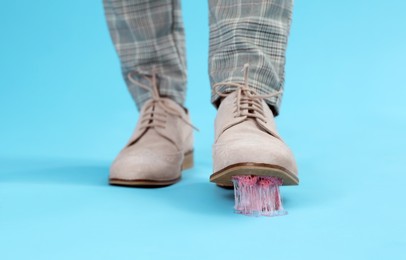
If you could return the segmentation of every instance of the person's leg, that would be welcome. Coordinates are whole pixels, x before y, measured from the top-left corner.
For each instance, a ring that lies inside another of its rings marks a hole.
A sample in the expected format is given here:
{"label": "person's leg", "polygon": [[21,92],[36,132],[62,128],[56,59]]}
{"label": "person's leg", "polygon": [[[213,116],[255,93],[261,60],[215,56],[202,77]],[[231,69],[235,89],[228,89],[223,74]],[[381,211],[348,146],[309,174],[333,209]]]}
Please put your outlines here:
{"label": "person's leg", "polygon": [[128,73],[133,71],[142,72],[133,75],[136,81],[146,84],[149,84],[140,74],[150,74],[153,67],[155,67],[159,76],[159,91],[161,96],[165,96],[170,98],[179,104],[183,105],[185,98],[187,74],[186,71],[186,65],[184,35],[184,29],[182,21],[180,5],[180,0],[104,0],[105,12],[111,37],[121,62],[122,72],[128,88],[134,99],[139,109],[151,97],[150,92],[135,85],[128,78]]}
{"label": "person's leg", "polygon": [[215,142],[213,146],[213,173],[209,180],[222,187],[230,187],[234,185],[236,202],[235,211],[244,214],[278,215],[286,213],[282,207],[278,187],[280,185],[297,185],[299,182],[296,163],[292,152],[277,132],[274,118],[279,112],[284,80],[285,53],[290,25],[292,8],[292,0],[210,0],[210,38],[209,71],[212,90],[212,103],[218,108],[215,124]]}
{"label": "person's leg", "polygon": [[186,69],[184,33],[180,9],[180,0],[104,0],[105,11],[111,36],[120,59],[123,75],[129,89],[140,111],[137,125],[130,139],[115,159],[110,169],[109,183],[114,185],[137,186],[162,186],[172,184],[180,180],[182,170],[193,166],[193,130],[187,110],[182,107],[185,98],[186,84]]}
{"label": "person's leg", "polygon": [[[260,94],[273,93],[271,92],[283,90],[284,80],[285,54],[290,26],[293,0],[209,0],[210,22],[210,39],[209,70],[211,85],[223,81],[243,81],[243,74],[241,70],[245,63],[249,63],[249,79],[250,87]],[[281,95],[265,99],[266,103],[273,109],[274,116],[278,114],[281,101]],[[212,104],[218,105],[219,96],[213,90],[212,95]],[[229,86],[220,87],[220,92],[226,92]]]}

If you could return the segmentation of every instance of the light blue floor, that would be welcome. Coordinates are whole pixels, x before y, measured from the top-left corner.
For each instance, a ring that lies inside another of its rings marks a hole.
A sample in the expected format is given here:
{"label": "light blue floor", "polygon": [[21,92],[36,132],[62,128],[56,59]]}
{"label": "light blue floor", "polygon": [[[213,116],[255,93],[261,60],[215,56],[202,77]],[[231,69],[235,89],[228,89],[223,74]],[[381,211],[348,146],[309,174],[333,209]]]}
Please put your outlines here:
{"label": "light blue floor", "polygon": [[406,86],[405,82],[406,36],[404,13],[406,5],[403,1],[296,1],[288,53],[286,90],[280,116],[277,120],[280,132],[297,156],[301,185],[282,189],[287,216],[271,218],[252,218],[233,214],[232,191],[219,189],[207,181],[211,171],[211,149],[215,111],[209,102],[210,95],[207,72],[208,18],[206,1],[183,1],[187,41],[189,76],[188,105],[194,122],[202,131],[196,133],[196,166],[185,172],[182,182],[165,189],[137,189],[107,186],[108,166],[133,130],[137,113],[121,79],[118,61],[106,28],[101,1],[25,1],[3,3],[0,12],[0,120],[0,259],[317,259],[406,259],[405,153],[406,141]]}

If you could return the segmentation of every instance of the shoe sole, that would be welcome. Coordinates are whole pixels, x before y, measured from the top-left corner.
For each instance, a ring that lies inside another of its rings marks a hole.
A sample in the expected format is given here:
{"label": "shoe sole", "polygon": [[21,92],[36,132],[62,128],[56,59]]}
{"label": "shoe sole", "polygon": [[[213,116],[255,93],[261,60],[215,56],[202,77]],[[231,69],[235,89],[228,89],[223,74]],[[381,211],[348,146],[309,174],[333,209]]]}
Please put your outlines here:
{"label": "shoe sole", "polygon": [[[169,180],[159,180],[141,179],[129,180],[114,178],[109,179],[109,184],[114,185],[124,186],[139,187],[162,187],[171,185],[180,181],[181,177],[178,178]],[[192,168],[194,164],[194,159],[193,151],[189,152],[187,152],[184,156],[184,161],[183,159],[181,170],[184,170]]]}
{"label": "shoe sole", "polygon": [[210,181],[215,183],[219,186],[223,188],[233,188],[232,176],[249,175],[259,176],[278,177],[283,180],[283,185],[299,185],[299,180],[297,176],[283,167],[276,165],[260,163],[238,163],[229,166],[221,170],[214,173],[210,176]]}

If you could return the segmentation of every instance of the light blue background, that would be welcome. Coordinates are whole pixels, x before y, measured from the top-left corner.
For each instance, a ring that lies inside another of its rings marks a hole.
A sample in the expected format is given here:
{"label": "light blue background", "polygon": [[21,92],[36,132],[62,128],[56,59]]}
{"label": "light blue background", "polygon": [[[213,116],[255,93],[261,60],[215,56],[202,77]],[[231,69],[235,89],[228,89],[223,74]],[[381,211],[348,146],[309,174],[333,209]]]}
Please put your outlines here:
{"label": "light blue background", "polygon": [[405,157],[406,137],[405,73],[406,47],[406,2],[401,0],[385,1],[296,1],[288,53],[286,90],[280,116],[277,120],[280,132],[294,151],[298,161],[301,181],[300,186],[283,188],[284,204],[290,215],[273,218],[251,218],[233,214],[232,192],[220,189],[207,181],[211,171],[211,149],[215,111],[209,102],[210,96],[207,72],[208,32],[207,1],[182,0],[187,38],[189,85],[187,105],[191,110],[193,121],[202,130],[196,134],[196,167],[184,173],[183,181],[171,187],[153,190],[113,187],[107,185],[108,166],[131,133],[138,114],[120,76],[119,64],[107,31],[101,1],[4,1],[0,11],[0,259],[309,259],[406,259]]}

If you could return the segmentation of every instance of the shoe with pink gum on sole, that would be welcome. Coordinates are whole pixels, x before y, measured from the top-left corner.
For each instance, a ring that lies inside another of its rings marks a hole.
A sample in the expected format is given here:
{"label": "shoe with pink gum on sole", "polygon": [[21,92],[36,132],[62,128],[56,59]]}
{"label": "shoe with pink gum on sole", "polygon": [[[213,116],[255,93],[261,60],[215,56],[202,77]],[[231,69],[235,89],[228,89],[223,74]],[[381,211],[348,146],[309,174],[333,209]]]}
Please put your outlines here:
{"label": "shoe with pink gum on sole", "polygon": [[[262,216],[272,216],[283,215],[287,213],[283,208],[279,185],[298,185],[299,181],[295,159],[291,151],[281,138],[277,132],[273,114],[269,106],[265,103],[264,98],[278,95],[280,92],[273,93],[268,95],[258,95],[253,89],[248,86],[248,66],[245,65],[244,82],[223,82],[214,84],[214,89],[223,99],[218,108],[215,124],[215,142],[213,146],[213,173],[210,177],[210,181],[222,187],[229,188],[234,187],[235,201],[234,210],[238,213],[246,215]],[[230,86],[235,89],[231,92],[225,93],[218,92],[218,86]]]}

